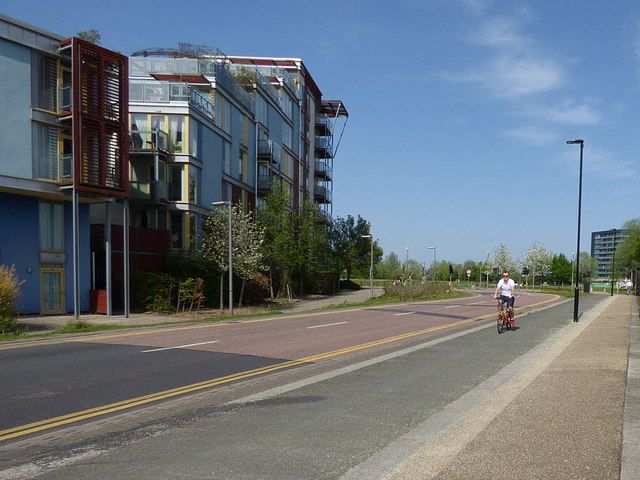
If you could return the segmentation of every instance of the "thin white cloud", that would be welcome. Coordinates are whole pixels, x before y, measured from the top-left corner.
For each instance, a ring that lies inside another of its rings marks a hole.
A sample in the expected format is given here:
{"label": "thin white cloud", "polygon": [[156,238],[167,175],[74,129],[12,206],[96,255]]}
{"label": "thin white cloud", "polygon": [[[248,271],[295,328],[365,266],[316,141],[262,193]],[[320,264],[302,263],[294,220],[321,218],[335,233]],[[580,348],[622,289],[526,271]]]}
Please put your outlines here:
{"label": "thin white cloud", "polygon": [[509,130],[504,133],[505,136],[519,141],[529,146],[542,147],[560,143],[559,135],[555,132],[550,130],[534,126],[524,126],[522,127],[516,128]]}
{"label": "thin white cloud", "polygon": [[[617,158],[611,153],[597,147],[592,146],[585,143],[583,159],[583,169],[585,175],[595,176],[601,179],[617,180],[634,179],[640,179],[640,174],[637,167],[639,162]],[[579,167],[577,160],[576,152],[567,152],[562,155],[562,160],[568,167],[577,171]]]}
{"label": "thin white cloud", "polygon": [[504,15],[484,18],[468,37],[469,42],[476,46],[487,47],[489,58],[481,64],[463,73],[449,74],[445,77],[452,81],[479,84],[493,96],[515,99],[556,89],[563,85],[565,80],[565,72],[562,64],[554,59],[552,55],[539,51],[534,40],[522,33],[522,25],[530,20],[532,14],[526,9],[522,8],[510,16]]}
{"label": "thin white cloud", "polygon": [[595,125],[601,122],[601,115],[592,104],[598,100],[589,99],[588,102],[580,104],[571,99],[562,99],[554,105],[547,108],[543,108],[537,105],[523,110],[524,115],[539,119],[547,122],[564,125]]}

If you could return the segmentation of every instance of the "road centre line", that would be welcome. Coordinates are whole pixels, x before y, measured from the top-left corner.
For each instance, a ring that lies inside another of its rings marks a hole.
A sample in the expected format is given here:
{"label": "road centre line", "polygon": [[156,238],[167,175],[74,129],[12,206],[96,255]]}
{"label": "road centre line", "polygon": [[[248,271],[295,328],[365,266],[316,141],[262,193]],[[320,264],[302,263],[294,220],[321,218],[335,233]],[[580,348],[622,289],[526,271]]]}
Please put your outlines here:
{"label": "road centre line", "polygon": [[488,303],[485,301],[479,301],[481,302],[477,302],[466,304],[469,305],[478,305]]}
{"label": "road centre line", "polygon": [[445,306],[445,309],[456,308],[461,306],[459,305],[453,305],[449,306]]}
{"label": "road centre line", "polygon": [[413,311],[411,312],[397,313],[393,315],[397,316],[400,316],[413,314],[417,313]]}
{"label": "road centre line", "polygon": [[215,343],[218,343],[218,341],[209,341],[207,342],[203,342],[185,345],[169,347],[165,347],[161,348],[146,350],[142,351],[142,353],[156,352],[161,351],[174,349],[178,349],[196,346]]}
{"label": "road centre line", "polygon": [[[113,403],[36,422],[3,430],[0,430],[0,442],[10,439],[100,416],[116,412],[185,394],[244,379],[259,376],[268,373],[354,352],[454,327],[493,317],[492,313],[407,333],[341,349],[322,353],[251,370],[245,371],[192,384]],[[545,304],[557,300],[559,296],[555,296],[551,299],[527,306],[530,307]]]}
{"label": "road centre line", "polygon": [[346,324],[350,323],[346,321],[342,321],[344,322],[338,322],[329,324],[310,326],[309,326],[305,328],[310,329],[321,328],[331,326]]}

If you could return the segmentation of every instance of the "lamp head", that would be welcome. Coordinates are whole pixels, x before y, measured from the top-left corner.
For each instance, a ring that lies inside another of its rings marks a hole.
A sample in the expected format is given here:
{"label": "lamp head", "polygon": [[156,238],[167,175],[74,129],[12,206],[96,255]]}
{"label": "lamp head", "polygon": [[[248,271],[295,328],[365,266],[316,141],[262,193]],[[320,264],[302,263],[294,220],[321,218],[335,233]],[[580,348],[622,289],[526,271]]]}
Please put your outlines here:
{"label": "lamp head", "polygon": [[581,139],[575,139],[577,140],[572,140],[565,142],[568,144],[582,144],[585,142]]}

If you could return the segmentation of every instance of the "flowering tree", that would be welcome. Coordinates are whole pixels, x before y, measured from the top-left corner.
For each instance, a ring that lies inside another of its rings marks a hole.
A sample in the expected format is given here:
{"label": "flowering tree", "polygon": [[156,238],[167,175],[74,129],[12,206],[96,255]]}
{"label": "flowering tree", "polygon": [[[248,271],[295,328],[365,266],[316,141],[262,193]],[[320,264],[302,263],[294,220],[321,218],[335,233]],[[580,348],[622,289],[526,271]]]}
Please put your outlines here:
{"label": "flowering tree", "polygon": [[[232,236],[232,259],[235,272],[243,281],[240,298],[241,305],[245,281],[257,272],[261,266],[262,257],[260,253],[260,247],[264,238],[264,232],[256,226],[252,215],[243,213],[241,205],[234,205],[231,210]],[[224,309],[224,297],[223,292],[224,274],[229,270],[228,240],[229,218],[229,208],[222,208],[214,211],[210,217],[205,217],[202,238],[202,247],[201,254],[206,261],[220,272],[220,310]]]}
{"label": "flowering tree", "polygon": [[525,261],[524,266],[528,267],[533,277],[533,283],[535,286],[535,275],[549,269],[553,258],[553,254],[544,248],[543,242],[535,242],[530,249],[525,252]]}

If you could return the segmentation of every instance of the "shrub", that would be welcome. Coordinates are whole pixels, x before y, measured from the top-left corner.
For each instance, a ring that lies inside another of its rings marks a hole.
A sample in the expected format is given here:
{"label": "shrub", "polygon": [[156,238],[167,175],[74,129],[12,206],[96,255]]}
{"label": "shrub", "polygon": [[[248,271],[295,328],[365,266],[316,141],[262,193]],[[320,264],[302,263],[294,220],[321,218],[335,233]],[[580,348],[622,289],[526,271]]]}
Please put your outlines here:
{"label": "shrub", "polygon": [[20,287],[24,282],[19,280],[15,273],[15,267],[13,264],[10,268],[0,264],[0,318],[5,319],[11,319],[15,317],[15,305],[20,293]]}
{"label": "shrub", "polygon": [[387,301],[401,301],[413,299],[425,299],[444,296],[448,293],[449,289],[447,282],[426,282],[425,284],[409,285],[393,285],[385,287],[385,291],[381,298]]}

